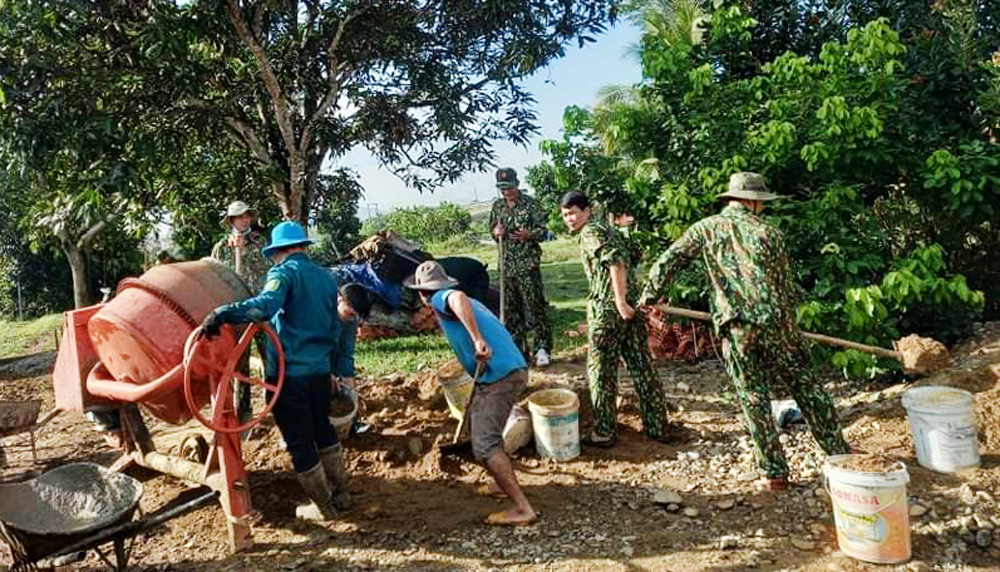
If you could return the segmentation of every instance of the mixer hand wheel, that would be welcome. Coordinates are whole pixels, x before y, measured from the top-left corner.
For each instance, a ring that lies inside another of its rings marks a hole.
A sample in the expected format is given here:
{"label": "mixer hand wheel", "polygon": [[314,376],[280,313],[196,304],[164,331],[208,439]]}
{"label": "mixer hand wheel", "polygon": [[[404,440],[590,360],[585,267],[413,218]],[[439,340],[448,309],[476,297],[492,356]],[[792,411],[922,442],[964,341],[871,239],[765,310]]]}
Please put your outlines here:
{"label": "mixer hand wheel", "polygon": [[[226,355],[218,356],[213,350],[214,342],[205,338],[200,327],[196,328],[187,339],[184,352],[184,395],[189,410],[203,425],[215,431],[225,433],[240,433],[256,425],[266,417],[276,403],[284,383],[285,373],[285,361],[282,347],[276,333],[267,323],[260,322],[248,326],[233,349]],[[276,350],[276,361],[278,366],[277,379],[272,382],[250,376],[236,370],[241,357],[248,349],[258,330],[264,331]],[[234,397],[238,381],[261,387],[270,393],[263,410],[244,423],[238,424]],[[195,396],[194,384],[203,381],[194,377],[198,374],[207,374],[211,398],[211,420],[201,413],[199,403]],[[223,336],[231,335],[223,329]],[[208,347],[208,355],[201,349]],[[225,364],[219,368],[220,362]]]}

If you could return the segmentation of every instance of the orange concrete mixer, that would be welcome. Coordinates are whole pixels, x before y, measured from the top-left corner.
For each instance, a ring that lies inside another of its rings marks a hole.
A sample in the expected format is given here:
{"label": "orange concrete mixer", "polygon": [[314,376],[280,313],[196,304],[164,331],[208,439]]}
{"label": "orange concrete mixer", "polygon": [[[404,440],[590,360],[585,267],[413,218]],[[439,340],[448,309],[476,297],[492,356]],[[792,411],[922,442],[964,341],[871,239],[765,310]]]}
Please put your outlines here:
{"label": "orange concrete mixer", "polygon": [[[134,463],[217,489],[229,521],[231,546],[235,551],[249,546],[249,525],[243,521],[250,510],[249,488],[242,459],[239,434],[262,420],[274,405],[284,380],[284,358],[276,335],[267,324],[252,324],[242,329],[223,328],[222,335],[210,341],[201,337],[199,324],[216,306],[249,298],[251,292],[235,273],[214,259],[154,266],[140,277],[121,280],[116,297],[105,304],[66,313],[66,324],[53,377],[57,409],[83,411],[95,404],[119,408],[126,452],[115,468]],[[215,441],[204,464],[159,453],[132,403],[142,407],[152,415],[170,424],[182,424],[194,417],[215,432]],[[269,383],[243,373],[238,366],[260,328],[278,350],[279,375],[275,383]],[[237,381],[268,391],[263,409],[245,423],[238,422],[234,395]],[[81,335],[85,323],[87,335]]]}

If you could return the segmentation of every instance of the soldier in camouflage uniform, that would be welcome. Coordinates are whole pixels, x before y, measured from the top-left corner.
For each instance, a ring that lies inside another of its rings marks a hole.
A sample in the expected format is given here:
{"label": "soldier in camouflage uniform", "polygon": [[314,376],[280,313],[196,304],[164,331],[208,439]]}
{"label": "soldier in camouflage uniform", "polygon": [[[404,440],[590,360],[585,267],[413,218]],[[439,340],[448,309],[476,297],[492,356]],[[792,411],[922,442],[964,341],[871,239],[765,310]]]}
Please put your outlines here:
{"label": "soldier in camouflage uniform", "polygon": [[[489,223],[494,239],[500,243],[502,260],[504,297],[502,313],[505,326],[512,336],[524,356],[535,355],[536,365],[544,366],[549,364],[552,345],[552,333],[540,270],[541,250],[539,243],[545,232],[545,215],[535,199],[519,191],[516,172],[509,167],[496,171],[497,186],[503,196],[493,202]],[[529,349],[529,332],[534,332],[534,353]]]}
{"label": "soldier in camouflage uniform", "polygon": [[648,338],[644,315],[637,313],[633,306],[636,290],[628,262],[627,248],[617,231],[603,216],[595,215],[585,194],[576,191],[565,194],[559,202],[563,221],[572,232],[579,232],[583,265],[590,285],[587,306],[588,332],[588,352],[587,367],[589,388],[594,411],[594,430],[585,443],[596,446],[609,447],[615,444],[617,437],[617,399],[619,362],[623,359],[630,373],[638,398],[644,431],[653,439],[667,442],[665,401],[661,384],[654,371],[648,347]]}
{"label": "soldier in camouflage uniform", "polygon": [[[214,245],[211,256],[226,265],[240,276],[251,292],[259,292],[263,289],[265,277],[272,264],[261,250],[267,245],[264,230],[256,222],[256,211],[250,208],[245,202],[237,200],[229,204],[222,220],[222,225],[230,230],[229,234]],[[239,383],[237,406],[240,422],[248,420],[252,414],[250,384]],[[255,338],[259,354],[264,357],[265,337],[261,331]],[[242,373],[249,373],[249,351],[237,366]]]}
{"label": "soldier in camouflage uniform", "polygon": [[735,173],[730,179],[728,191],[719,196],[731,200],[720,213],[693,224],[654,264],[639,303],[644,305],[657,299],[664,286],[681,267],[700,256],[714,290],[711,300],[713,323],[723,342],[723,355],[742,408],[758,461],[768,478],[767,484],[773,491],[787,487],[788,466],[779,442],[770,406],[769,385],[773,378],[790,390],[817,441],[827,454],[849,453],[851,449],[842,436],[833,400],[808,369],[808,351],[796,322],[796,304],[787,255],[780,232],[758,218],[766,202],[778,197],[766,190],[763,178],[755,173]]}
{"label": "soldier in camouflage uniform", "polygon": [[234,201],[228,206],[226,215],[222,219],[223,226],[230,230],[229,234],[214,245],[211,256],[234,270],[244,281],[252,293],[261,291],[264,285],[263,280],[271,265],[261,250],[267,245],[264,230],[256,223],[256,211],[252,209],[243,201]]}

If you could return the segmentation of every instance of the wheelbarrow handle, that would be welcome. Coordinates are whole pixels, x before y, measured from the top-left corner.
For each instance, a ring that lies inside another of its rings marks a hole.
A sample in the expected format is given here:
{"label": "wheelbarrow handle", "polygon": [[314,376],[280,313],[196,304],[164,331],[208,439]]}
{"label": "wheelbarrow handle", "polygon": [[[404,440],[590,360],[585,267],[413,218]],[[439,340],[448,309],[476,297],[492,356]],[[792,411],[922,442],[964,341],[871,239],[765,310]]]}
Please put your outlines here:
{"label": "wheelbarrow handle", "polygon": [[[900,352],[880,347],[868,345],[821,334],[809,332],[803,332],[803,336],[813,341],[827,345],[843,347],[854,349],[887,357],[901,360],[901,356]],[[661,304],[654,307],[667,314],[705,321],[713,321],[709,313]]]}

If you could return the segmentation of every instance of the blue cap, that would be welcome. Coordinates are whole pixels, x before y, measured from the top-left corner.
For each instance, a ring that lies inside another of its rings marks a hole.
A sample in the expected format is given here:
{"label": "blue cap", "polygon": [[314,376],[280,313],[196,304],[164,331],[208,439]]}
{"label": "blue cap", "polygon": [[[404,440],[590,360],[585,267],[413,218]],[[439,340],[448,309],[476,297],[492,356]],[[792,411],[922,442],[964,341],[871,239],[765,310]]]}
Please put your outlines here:
{"label": "blue cap", "polygon": [[264,256],[271,257],[278,250],[283,248],[300,245],[307,245],[312,243],[303,227],[294,221],[286,221],[279,224],[272,230],[271,237],[271,243],[262,249]]}

